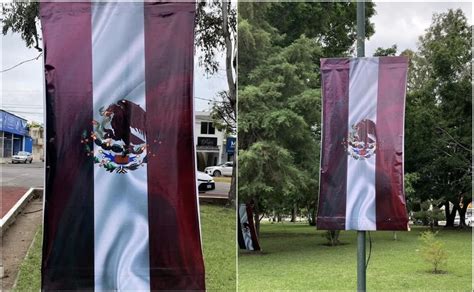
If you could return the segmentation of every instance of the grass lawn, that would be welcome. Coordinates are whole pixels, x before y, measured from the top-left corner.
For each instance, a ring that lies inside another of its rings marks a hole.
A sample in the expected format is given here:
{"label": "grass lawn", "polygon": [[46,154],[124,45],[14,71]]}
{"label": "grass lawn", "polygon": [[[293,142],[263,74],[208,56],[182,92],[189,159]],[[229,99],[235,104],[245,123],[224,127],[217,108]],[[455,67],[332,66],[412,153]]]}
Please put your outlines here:
{"label": "grass lawn", "polygon": [[[356,290],[356,255],[357,249],[356,232],[351,231],[341,232],[340,240],[345,244],[335,247],[324,246],[326,239],[322,237],[323,231],[316,231],[314,227],[303,224],[284,223],[274,224],[266,223],[261,225],[261,235],[260,242],[263,252],[257,253],[239,252],[239,272],[238,279],[239,291],[288,290]],[[432,274],[428,272],[431,266],[422,260],[419,250],[421,243],[418,239],[420,232],[427,229],[418,227],[409,232],[397,232],[398,241],[393,241],[393,232],[371,232],[372,242],[372,253],[367,272],[367,291],[409,290],[442,291],[472,291],[471,284],[472,259],[470,230],[440,230],[437,238],[445,243],[448,254],[447,274]]]}
{"label": "grass lawn", "polygon": [[220,177],[213,177],[214,181],[217,182],[231,183],[231,177],[226,177],[222,176]]}
{"label": "grass lawn", "polygon": [[[204,256],[206,271],[206,285],[208,290],[214,290],[235,291],[236,274],[235,229],[235,210],[219,206],[207,205],[200,205],[201,213],[202,233]],[[15,291],[39,291],[40,287],[41,238],[41,227],[35,236],[35,240],[25,260],[20,267],[20,272]]]}

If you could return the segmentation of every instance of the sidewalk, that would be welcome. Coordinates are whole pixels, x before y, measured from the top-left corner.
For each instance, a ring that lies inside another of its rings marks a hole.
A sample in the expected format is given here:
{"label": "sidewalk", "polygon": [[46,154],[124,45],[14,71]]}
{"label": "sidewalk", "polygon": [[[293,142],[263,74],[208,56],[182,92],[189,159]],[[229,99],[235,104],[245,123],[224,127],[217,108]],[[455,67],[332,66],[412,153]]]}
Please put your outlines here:
{"label": "sidewalk", "polygon": [[2,188],[0,194],[0,199],[2,203],[1,210],[1,217],[2,219],[15,204],[28,190],[29,189],[24,187],[10,186],[2,186]]}

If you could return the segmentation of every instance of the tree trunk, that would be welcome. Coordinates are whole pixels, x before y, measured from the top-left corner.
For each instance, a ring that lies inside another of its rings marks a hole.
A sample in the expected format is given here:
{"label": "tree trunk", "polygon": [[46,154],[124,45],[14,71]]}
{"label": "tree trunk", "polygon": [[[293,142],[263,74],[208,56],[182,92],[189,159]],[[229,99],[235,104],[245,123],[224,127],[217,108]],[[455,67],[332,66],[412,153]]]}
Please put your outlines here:
{"label": "tree trunk", "polygon": [[228,195],[228,204],[234,207],[235,209],[236,203],[236,187],[237,189],[236,182],[236,178],[237,158],[236,160],[237,154],[237,143],[236,146],[233,158],[233,167],[231,181],[230,189]]}
{"label": "tree trunk", "polygon": [[463,200],[463,207],[459,209],[460,221],[460,227],[463,228],[468,227],[465,221],[466,217],[466,213],[468,206],[472,201],[472,198],[468,198],[465,202]]}
{"label": "tree trunk", "polygon": [[228,16],[228,12],[232,3],[223,0],[222,5],[223,27],[223,35],[225,43],[226,51],[226,73],[227,81],[229,89],[229,100],[235,114],[236,108],[236,81],[234,77],[233,59],[236,57],[233,54],[233,47],[231,39],[231,35],[229,29]]}
{"label": "tree trunk", "polygon": [[[231,39],[231,35],[229,29],[228,16],[228,12],[230,8],[231,2],[222,2],[223,31],[223,35],[225,43],[226,51],[226,74],[229,91],[228,98],[233,110],[234,118],[236,111],[236,81],[234,77],[233,57],[233,47]],[[228,196],[229,204],[235,206],[236,198],[236,172],[238,148],[236,144],[233,161],[234,165],[232,173],[231,184]]]}
{"label": "tree trunk", "polygon": [[257,236],[258,239],[260,236],[260,212],[258,202],[257,196],[253,198],[254,206],[254,223]]}
{"label": "tree trunk", "polygon": [[447,201],[445,205],[446,222],[446,226],[444,227],[454,227],[454,223],[456,212],[458,209],[459,208],[455,205],[454,204],[453,209],[450,213],[449,208],[449,201]]}
{"label": "tree trunk", "polygon": [[290,223],[291,222],[295,223],[296,221],[297,211],[297,207],[296,203],[295,203],[292,209],[291,215],[291,219]]}

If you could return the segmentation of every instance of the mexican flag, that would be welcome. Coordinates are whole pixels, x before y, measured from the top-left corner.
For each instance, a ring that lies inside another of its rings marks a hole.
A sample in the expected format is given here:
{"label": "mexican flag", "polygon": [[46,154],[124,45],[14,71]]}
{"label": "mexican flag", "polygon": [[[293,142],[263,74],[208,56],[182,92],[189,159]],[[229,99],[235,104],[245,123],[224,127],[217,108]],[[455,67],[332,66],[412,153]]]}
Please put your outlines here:
{"label": "mexican flag", "polygon": [[193,68],[195,3],[131,2],[43,2],[39,4],[45,51],[46,99],[46,173],[42,281],[42,289],[49,290],[205,290],[195,169],[193,90]]}
{"label": "mexican flag", "polygon": [[318,229],[335,230],[408,230],[408,221],[404,191],[404,116],[408,59],[405,57],[376,57],[374,58],[343,58],[321,59],[321,66],[323,106],[320,180],[320,192],[317,219]]}

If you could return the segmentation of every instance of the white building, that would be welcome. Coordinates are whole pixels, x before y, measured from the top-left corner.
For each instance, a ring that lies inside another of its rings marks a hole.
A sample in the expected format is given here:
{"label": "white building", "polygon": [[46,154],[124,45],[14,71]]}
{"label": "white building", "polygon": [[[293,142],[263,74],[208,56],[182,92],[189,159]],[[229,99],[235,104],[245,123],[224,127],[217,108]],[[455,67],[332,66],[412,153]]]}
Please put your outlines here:
{"label": "white building", "polygon": [[213,166],[232,160],[232,154],[227,153],[226,148],[226,133],[215,128],[210,116],[210,112],[195,112],[195,123],[194,127],[196,152],[198,170],[202,171],[206,166]]}

